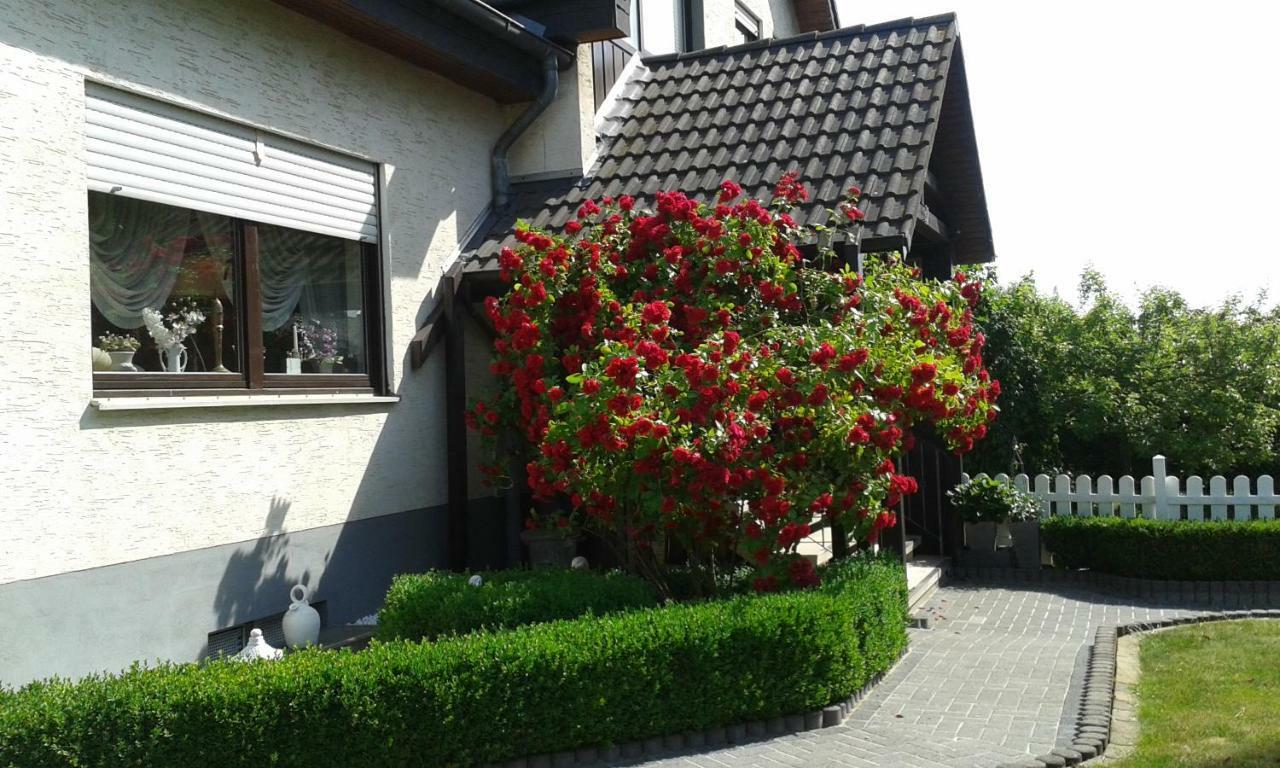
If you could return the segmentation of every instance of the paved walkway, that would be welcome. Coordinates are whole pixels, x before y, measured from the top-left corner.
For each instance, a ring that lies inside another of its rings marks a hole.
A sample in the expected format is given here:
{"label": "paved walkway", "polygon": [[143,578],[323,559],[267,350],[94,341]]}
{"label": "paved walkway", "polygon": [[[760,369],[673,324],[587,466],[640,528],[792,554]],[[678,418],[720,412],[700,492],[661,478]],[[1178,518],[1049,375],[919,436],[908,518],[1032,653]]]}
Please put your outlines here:
{"label": "paved walkway", "polygon": [[645,763],[643,768],[775,768],[782,766],[921,768],[944,766],[989,768],[1017,757],[1045,753],[1058,744],[1058,733],[1069,734],[1076,700],[1086,652],[1097,626],[1172,617],[1190,612],[1139,600],[1050,585],[986,586],[963,584],[941,588],[926,608],[933,618],[932,630],[910,630],[910,651],[842,726]]}

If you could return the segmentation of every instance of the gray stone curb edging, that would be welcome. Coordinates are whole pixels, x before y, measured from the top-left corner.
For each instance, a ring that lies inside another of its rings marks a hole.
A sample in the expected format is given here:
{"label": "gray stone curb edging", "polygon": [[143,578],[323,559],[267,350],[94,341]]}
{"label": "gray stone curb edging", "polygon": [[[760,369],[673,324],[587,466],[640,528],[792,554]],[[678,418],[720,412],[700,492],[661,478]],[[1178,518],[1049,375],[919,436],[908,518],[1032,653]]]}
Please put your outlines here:
{"label": "gray stone curb edging", "polygon": [[974,580],[1000,582],[1025,582],[1043,584],[1072,585],[1115,594],[1184,605],[1204,605],[1232,609],[1280,608],[1280,581],[1171,581],[1125,577],[1085,570],[1000,568],[994,567],[951,566],[951,580]]}
{"label": "gray stone curb edging", "polygon": [[592,768],[618,767],[658,758],[671,757],[687,750],[712,749],[758,741],[779,736],[841,725],[861,702],[906,655],[905,650],[889,669],[871,679],[860,689],[845,699],[821,709],[808,712],[672,735],[652,737],[616,745],[582,748],[555,753],[518,758],[501,763],[488,764],[482,768],[564,768],[585,766]]}
{"label": "gray stone curb edging", "polygon": [[1280,610],[1253,609],[1186,616],[1149,622],[1135,622],[1117,626],[1105,626],[1097,629],[1094,643],[1089,651],[1089,659],[1074,732],[1065,745],[1054,749],[1049,754],[1001,764],[996,768],[1040,768],[1077,765],[1102,755],[1110,741],[1117,665],[1118,638],[1123,636],[1177,626],[1209,622],[1251,619],[1280,619]]}

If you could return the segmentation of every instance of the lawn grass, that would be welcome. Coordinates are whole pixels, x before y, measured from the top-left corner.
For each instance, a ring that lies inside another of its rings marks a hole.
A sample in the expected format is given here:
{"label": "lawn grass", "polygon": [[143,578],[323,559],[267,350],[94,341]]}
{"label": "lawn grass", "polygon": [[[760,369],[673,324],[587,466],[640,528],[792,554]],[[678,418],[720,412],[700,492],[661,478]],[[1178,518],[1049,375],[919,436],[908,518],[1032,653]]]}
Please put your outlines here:
{"label": "lawn grass", "polygon": [[1238,621],[1200,624],[1154,634],[1140,641],[1141,676],[1138,688],[1140,731],[1138,746],[1130,756],[1112,764],[1113,768],[1152,768],[1225,766],[1244,768],[1280,766],[1280,621]]}

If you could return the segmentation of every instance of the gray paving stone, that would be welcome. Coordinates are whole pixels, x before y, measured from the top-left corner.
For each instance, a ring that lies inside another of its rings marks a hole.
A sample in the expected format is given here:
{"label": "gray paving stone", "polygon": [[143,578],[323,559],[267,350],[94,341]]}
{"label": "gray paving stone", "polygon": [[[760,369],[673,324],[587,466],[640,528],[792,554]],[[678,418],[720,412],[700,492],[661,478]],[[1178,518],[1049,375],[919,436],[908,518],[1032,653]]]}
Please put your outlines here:
{"label": "gray paving stone", "polygon": [[1035,755],[1047,755],[1073,739],[1083,684],[1077,662],[1088,663],[1087,650],[1099,626],[1195,615],[1167,596],[1116,595],[1093,592],[1079,585],[1047,581],[1036,583],[976,584],[967,582],[941,588],[921,611],[929,616],[932,629],[909,629],[910,649],[907,655],[853,711],[843,725],[639,764],[638,768],[777,768],[781,766],[816,766],[820,768],[967,768],[1025,762]]}

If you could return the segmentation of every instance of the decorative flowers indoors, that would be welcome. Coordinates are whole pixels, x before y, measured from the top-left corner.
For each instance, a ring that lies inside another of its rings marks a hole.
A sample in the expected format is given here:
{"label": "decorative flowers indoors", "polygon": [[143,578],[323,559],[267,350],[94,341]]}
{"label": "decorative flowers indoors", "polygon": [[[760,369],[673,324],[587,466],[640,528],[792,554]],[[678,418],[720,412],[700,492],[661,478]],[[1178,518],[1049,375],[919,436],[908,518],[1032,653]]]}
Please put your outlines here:
{"label": "decorative flowers indoors", "polygon": [[204,313],[198,309],[192,300],[184,298],[175,301],[171,310],[164,315],[152,308],[143,308],[142,313],[145,327],[159,348],[163,349],[173,346],[181,345],[187,338],[195,334],[205,319]]}
{"label": "decorative flowers indoors", "polygon": [[205,315],[191,298],[184,297],[173,301],[171,310],[163,315],[158,311],[150,307],[142,309],[142,315],[145,327],[155,342],[167,371],[179,372],[185,369],[186,352],[183,346],[185,340],[196,333],[205,319]]}
{"label": "decorative flowers indoors", "polygon": [[108,332],[99,337],[99,342],[98,346],[103,350],[109,352],[136,352],[140,346],[139,340],[131,335],[118,335]]}
{"label": "decorative flowers indoors", "polygon": [[338,340],[337,333],[314,318],[307,318],[300,323],[299,330],[299,345],[303,360],[315,360],[328,363],[341,362],[342,358],[338,354]]}
{"label": "decorative flowers indoors", "polygon": [[[678,192],[657,194],[657,212],[638,212],[631,197],[584,202],[562,236],[520,227],[518,249],[503,249],[499,266],[512,287],[503,299],[490,299],[486,310],[498,333],[492,371],[510,384],[496,401],[475,403],[468,421],[488,436],[516,429],[532,447],[526,480],[537,499],[563,498],[597,530],[630,550],[630,562],[662,587],[665,569],[653,546],[663,533],[675,539],[694,564],[720,563],[735,553],[757,567],[756,589],[817,583],[813,565],[796,553],[797,544],[816,530],[829,527],[856,546],[872,542],[895,521],[893,510],[902,496],[917,491],[916,480],[898,473],[894,457],[912,444],[911,427],[933,423],[954,450],[966,451],[985,434],[999,389],[982,365],[983,338],[971,324],[981,285],[960,272],[947,282],[925,280],[893,255],[872,259],[861,276],[840,261],[828,243],[862,219],[854,187],[828,227],[802,228],[787,213],[808,194],[794,174],[780,180],[771,206],[743,197],[737,183],[725,181],[715,205],[700,204]],[[802,257],[799,245],[821,241],[813,258]]]}

